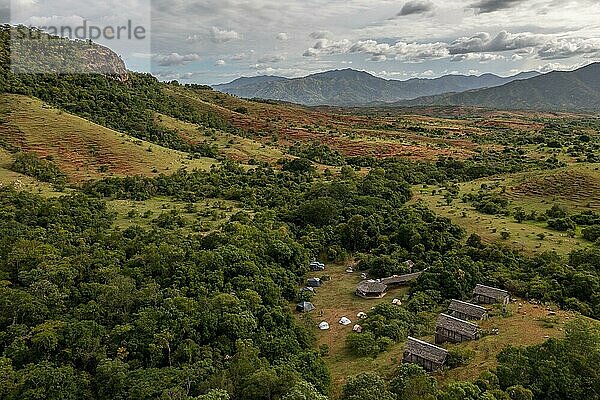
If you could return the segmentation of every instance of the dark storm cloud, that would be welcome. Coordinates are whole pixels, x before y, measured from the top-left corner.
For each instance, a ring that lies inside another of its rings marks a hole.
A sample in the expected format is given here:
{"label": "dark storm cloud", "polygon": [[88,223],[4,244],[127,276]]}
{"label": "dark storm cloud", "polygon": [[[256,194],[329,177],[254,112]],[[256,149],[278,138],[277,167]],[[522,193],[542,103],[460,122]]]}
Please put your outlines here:
{"label": "dark storm cloud", "polygon": [[404,16],[417,14],[421,14],[433,11],[435,5],[432,1],[422,0],[411,0],[404,4],[403,8],[401,10],[397,15],[400,16]]}
{"label": "dark storm cloud", "polygon": [[470,5],[470,8],[476,9],[476,12],[480,14],[485,13],[489,13],[504,9],[510,8],[518,4],[523,2],[523,0],[480,0]]}

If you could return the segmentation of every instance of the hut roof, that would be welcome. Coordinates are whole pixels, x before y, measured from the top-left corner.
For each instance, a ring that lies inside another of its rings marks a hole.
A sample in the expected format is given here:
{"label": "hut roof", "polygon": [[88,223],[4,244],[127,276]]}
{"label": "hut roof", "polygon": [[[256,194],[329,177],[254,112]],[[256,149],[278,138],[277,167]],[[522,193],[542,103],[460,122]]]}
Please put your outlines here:
{"label": "hut roof", "polygon": [[492,298],[499,300],[503,299],[510,294],[505,290],[500,289],[479,284],[477,284],[473,292],[474,295],[480,295]]}
{"label": "hut roof", "polygon": [[388,286],[383,283],[377,281],[371,280],[367,280],[360,282],[357,287],[357,290],[364,293],[382,293],[386,291]]}
{"label": "hut roof", "polygon": [[443,313],[439,315],[437,322],[436,328],[441,327],[451,331],[456,332],[464,336],[469,337],[475,337],[479,330],[479,326],[477,325]]}
{"label": "hut roof", "polygon": [[396,284],[404,284],[415,280],[426,270],[422,271],[421,271],[413,273],[400,275],[394,275],[390,277],[379,279],[379,281],[387,285]]}
{"label": "hut roof", "polygon": [[479,319],[483,317],[487,312],[486,308],[475,304],[465,302],[458,300],[452,299],[447,311],[451,312],[455,312],[454,311]]}
{"label": "hut roof", "polygon": [[448,351],[442,348],[426,342],[410,337],[409,336],[405,347],[405,351],[418,356],[424,359],[440,364],[444,363],[448,355]]}

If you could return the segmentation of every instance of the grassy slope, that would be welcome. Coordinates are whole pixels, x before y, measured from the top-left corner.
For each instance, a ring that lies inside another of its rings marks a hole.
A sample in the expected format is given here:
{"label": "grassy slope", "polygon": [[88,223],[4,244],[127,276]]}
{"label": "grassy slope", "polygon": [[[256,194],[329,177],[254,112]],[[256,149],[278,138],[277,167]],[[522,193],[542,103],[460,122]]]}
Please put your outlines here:
{"label": "grassy slope", "polygon": [[175,130],[187,141],[194,144],[204,142],[218,147],[221,152],[229,158],[245,163],[252,159],[269,163],[274,163],[279,159],[284,157],[284,152],[274,147],[265,145],[255,140],[234,135],[216,130],[207,130],[191,123],[184,122],[174,118],[161,114],[157,114],[156,119],[157,123],[164,127]]}
{"label": "grassy slope", "polygon": [[[181,168],[207,168],[216,162],[211,159],[203,159],[189,160],[186,154],[142,141],[92,123],[86,120],[50,107],[39,100],[17,95],[1,95],[0,100],[0,111],[8,122],[0,127],[0,134],[8,142],[24,150],[34,152],[41,156],[51,155],[60,168],[74,181],[99,178],[109,175],[153,175],[157,173],[169,173]],[[107,172],[100,172],[101,167],[105,168]]]}
{"label": "grassy slope", "polygon": [[526,209],[537,209],[542,208],[546,209],[553,204],[559,204],[576,211],[581,211],[591,209],[600,210],[600,164],[577,164],[554,171],[546,171],[522,174],[511,177],[509,181],[508,197],[518,203]]}
{"label": "grassy slope", "polygon": [[[506,187],[506,197],[511,201],[510,208],[521,207],[528,212],[535,210],[540,214],[551,208],[553,204],[563,205],[573,212],[600,208],[600,173],[596,164],[576,164],[554,171],[540,171],[521,173],[495,179],[486,179],[460,184],[460,195],[478,191],[482,183],[492,184],[500,181],[502,186]],[[558,232],[547,228],[546,223],[527,221],[519,224],[512,217],[485,215],[474,210],[472,206],[455,199],[451,205],[447,206],[439,187],[431,187],[424,189],[420,186],[415,186],[413,190],[415,194],[413,201],[423,203],[440,214],[447,217],[470,233],[477,233],[487,242],[498,241],[531,254],[554,250],[565,256],[574,249],[590,245],[580,237],[570,238],[563,232]],[[512,233],[508,240],[501,240],[501,233],[504,229]],[[538,234],[546,235],[544,240],[539,239]],[[432,190],[436,190],[435,196]]]}
{"label": "grassy slope", "polygon": [[[399,156],[414,159],[434,159],[439,155],[452,155],[459,158],[469,157],[476,146],[473,142],[464,139],[462,130],[479,132],[478,128],[468,126],[468,122],[408,115],[396,116],[389,115],[376,117],[350,114],[327,113],[319,110],[290,104],[271,104],[245,100],[211,90],[189,90],[184,88],[171,86],[165,89],[169,94],[184,100],[193,108],[200,112],[208,112],[228,121],[234,126],[253,135],[258,141],[270,144],[275,141],[279,146],[287,147],[299,142],[321,142],[348,156],[367,155],[384,157]],[[448,138],[429,138],[422,135],[416,135],[405,127],[415,125],[447,130]],[[242,108],[245,112],[237,112]],[[381,128],[371,129],[376,126]]]}

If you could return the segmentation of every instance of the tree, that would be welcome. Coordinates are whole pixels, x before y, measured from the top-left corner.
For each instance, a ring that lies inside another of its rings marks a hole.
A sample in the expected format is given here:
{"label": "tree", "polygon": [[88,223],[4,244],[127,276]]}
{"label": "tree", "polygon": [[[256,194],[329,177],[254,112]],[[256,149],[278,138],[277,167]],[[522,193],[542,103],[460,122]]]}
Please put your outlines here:
{"label": "tree", "polygon": [[510,387],[506,389],[506,393],[510,396],[510,400],[533,400],[533,394],[531,390],[527,389],[520,385],[516,385]]}
{"label": "tree", "polygon": [[299,381],[281,400],[327,400],[327,397],[323,395],[311,384],[305,381]]}
{"label": "tree", "polygon": [[523,208],[521,207],[517,207],[516,209],[515,207],[514,216],[515,220],[519,223],[521,223],[527,219],[527,215]]}
{"label": "tree", "polygon": [[475,385],[471,383],[467,382],[455,382],[449,384],[447,388],[438,398],[441,400],[478,400],[481,390]]}
{"label": "tree", "polygon": [[342,400],[394,400],[394,396],[392,394],[386,387],[385,381],[377,375],[373,373],[363,373],[349,379],[342,389]]}
{"label": "tree", "polygon": [[437,391],[437,381],[426,372],[421,366],[414,364],[401,364],[396,370],[390,382],[390,391],[396,395],[398,400],[425,400],[434,399]]}

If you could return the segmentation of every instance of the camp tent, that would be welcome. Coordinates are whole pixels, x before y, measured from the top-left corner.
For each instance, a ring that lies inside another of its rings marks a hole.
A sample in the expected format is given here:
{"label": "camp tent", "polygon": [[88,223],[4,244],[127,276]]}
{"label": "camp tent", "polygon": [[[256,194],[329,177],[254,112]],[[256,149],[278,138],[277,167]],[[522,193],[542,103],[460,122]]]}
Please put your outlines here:
{"label": "camp tent", "polygon": [[311,278],[307,280],[307,282],[306,286],[311,287],[319,287],[322,285],[322,281],[318,278]]}
{"label": "camp tent", "polygon": [[325,268],[325,264],[315,261],[314,261],[310,263],[310,270],[313,271],[323,271]]}
{"label": "camp tent", "polygon": [[352,323],[351,320],[344,316],[340,318],[339,323],[345,326],[350,324]]}
{"label": "camp tent", "polygon": [[322,321],[318,326],[320,330],[328,330],[330,327],[328,323],[324,321]]}
{"label": "camp tent", "polygon": [[310,302],[301,302],[296,305],[296,310],[300,312],[309,312],[315,309],[314,305]]}

